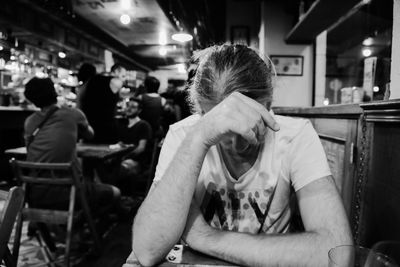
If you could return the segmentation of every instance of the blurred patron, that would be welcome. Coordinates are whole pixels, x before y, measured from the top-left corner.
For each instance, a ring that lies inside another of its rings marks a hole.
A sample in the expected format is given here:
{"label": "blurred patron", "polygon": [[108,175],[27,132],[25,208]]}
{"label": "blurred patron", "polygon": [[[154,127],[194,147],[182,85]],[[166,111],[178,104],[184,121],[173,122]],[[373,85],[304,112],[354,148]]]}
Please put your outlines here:
{"label": "blurred patron", "polygon": [[111,76],[100,75],[96,75],[89,80],[86,87],[85,92],[82,96],[80,102],[80,107],[85,114],[94,130],[94,138],[89,142],[108,144],[116,143],[118,139],[117,129],[117,125],[115,120],[116,106],[119,99],[119,92],[122,88],[126,78],[126,70],[123,66],[116,64],[111,67]]}
{"label": "blurred patron", "polygon": [[84,99],[84,95],[86,91],[86,87],[89,80],[96,75],[96,69],[94,65],[87,63],[83,63],[79,69],[77,77],[79,83],[77,89],[77,107],[81,109],[81,103],[83,97]]}
{"label": "blurred patron", "polygon": [[142,111],[140,115],[142,119],[147,121],[151,126],[155,138],[156,137],[160,137],[164,135],[164,131],[161,125],[161,117],[164,110],[164,106],[166,105],[166,99],[160,96],[158,92],[160,85],[160,81],[156,78],[152,76],[147,76],[144,82],[145,93],[138,96],[141,99],[143,107]]}
{"label": "blurred patron", "polygon": [[[80,165],[77,158],[76,145],[79,137],[90,139],[94,133],[85,116],[79,109],[70,108],[65,106],[61,107],[57,105],[57,95],[55,91],[53,82],[48,78],[33,78],[25,85],[25,97],[36,106],[41,109],[25,119],[24,133],[27,149],[27,160],[34,162],[59,163],[67,163],[72,162],[77,171],[81,173]],[[68,208],[69,198],[69,190],[64,187],[48,186],[38,186],[30,190],[29,200],[31,205],[36,206],[57,208],[64,209]],[[84,190],[86,191],[90,204],[95,207],[110,207],[116,203],[120,196],[119,190],[111,185],[86,182]]]}

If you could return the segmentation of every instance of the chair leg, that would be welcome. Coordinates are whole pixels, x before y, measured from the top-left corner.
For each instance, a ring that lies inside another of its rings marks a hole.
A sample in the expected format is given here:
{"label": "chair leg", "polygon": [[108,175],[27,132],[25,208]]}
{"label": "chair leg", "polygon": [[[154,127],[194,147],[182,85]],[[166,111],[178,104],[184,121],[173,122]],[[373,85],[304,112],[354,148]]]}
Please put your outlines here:
{"label": "chair leg", "polygon": [[70,265],[70,253],[72,237],[73,219],[73,213],[72,213],[68,220],[67,225],[66,241],[65,254],[65,258],[66,266],[69,267]]}
{"label": "chair leg", "polygon": [[37,226],[43,239],[43,240],[50,251],[54,253],[56,252],[56,247],[48,229],[47,225],[44,223],[37,223]]}
{"label": "chair leg", "polygon": [[85,217],[92,235],[93,236],[95,248],[98,253],[100,253],[101,248],[101,244],[99,236],[95,227],[94,221],[93,220],[91,216],[89,207],[86,201],[82,199],[82,201],[81,202]]}
{"label": "chair leg", "polygon": [[17,266],[17,262],[14,259],[9,249],[7,247],[5,252],[4,259],[5,266],[10,267],[15,267]]}
{"label": "chair leg", "polygon": [[19,251],[20,245],[22,232],[23,222],[21,212],[18,216],[15,231],[14,241],[13,245],[12,254],[13,259],[15,262],[16,265],[18,261]]}

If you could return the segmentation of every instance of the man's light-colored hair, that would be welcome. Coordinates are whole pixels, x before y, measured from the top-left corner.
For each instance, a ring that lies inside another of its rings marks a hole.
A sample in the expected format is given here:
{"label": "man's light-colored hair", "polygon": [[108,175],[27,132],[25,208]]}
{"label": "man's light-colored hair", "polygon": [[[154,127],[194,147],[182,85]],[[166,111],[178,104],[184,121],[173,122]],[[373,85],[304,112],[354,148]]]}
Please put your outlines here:
{"label": "man's light-colored hair", "polygon": [[201,112],[201,103],[209,101],[218,103],[234,92],[239,92],[257,101],[267,103],[266,108],[270,109],[273,94],[272,77],[273,70],[270,61],[264,61],[257,52],[244,45],[225,45],[216,45],[194,53],[192,60],[197,66],[196,72],[189,83],[190,101],[195,112]]}

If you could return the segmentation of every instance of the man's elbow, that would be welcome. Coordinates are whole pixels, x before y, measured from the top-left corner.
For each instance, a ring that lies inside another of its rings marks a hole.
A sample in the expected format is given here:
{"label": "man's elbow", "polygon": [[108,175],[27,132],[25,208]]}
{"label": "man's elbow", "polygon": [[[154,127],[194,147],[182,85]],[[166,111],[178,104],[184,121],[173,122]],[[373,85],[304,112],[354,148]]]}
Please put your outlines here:
{"label": "man's elbow", "polygon": [[141,266],[154,266],[162,260],[164,256],[160,250],[157,250],[156,246],[146,238],[146,234],[144,229],[137,229],[137,225],[134,225],[138,222],[136,220],[133,225],[133,229],[132,248],[138,261],[140,262]]}
{"label": "man's elbow", "polygon": [[162,258],[162,257],[158,255],[159,254],[154,252],[156,251],[152,251],[152,249],[147,247],[140,243],[137,239],[133,239],[132,246],[138,261],[140,262],[141,266],[153,266],[160,262]]}
{"label": "man's elbow", "polygon": [[353,238],[350,229],[346,226],[345,229],[341,229],[341,231],[324,231],[324,233],[322,236],[323,242],[325,245],[325,249],[329,251],[331,249],[338,246],[345,245],[353,245]]}

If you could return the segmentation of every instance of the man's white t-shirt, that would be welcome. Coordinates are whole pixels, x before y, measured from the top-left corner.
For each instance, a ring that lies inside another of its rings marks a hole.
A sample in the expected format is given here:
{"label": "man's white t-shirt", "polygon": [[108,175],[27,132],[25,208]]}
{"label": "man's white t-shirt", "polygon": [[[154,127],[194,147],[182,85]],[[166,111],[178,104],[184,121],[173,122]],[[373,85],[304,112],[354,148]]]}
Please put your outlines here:
{"label": "man's white t-shirt", "polygon": [[[282,233],[287,232],[290,223],[291,211],[289,205],[291,184],[296,192],[306,185],[320,178],[331,175],[324,151],[317,134],[308,120],[274,115],[275,119],[280,126],[280,130],[276,133],[268,129],[263,147],[260,150],[257,160],[249,170],[237,179],[233,179],[224,163],[220,152],[217,146],[212,146],[207,153],[199,176],[195,193],[195,199],[200,205],[205,219],[211,226],[225,230],[252,233]],[[190,127],[200,119],[200,115],[193,115],[175,124],[170,126],[161,151],[154,180],[154,186],[161,179]]]}

